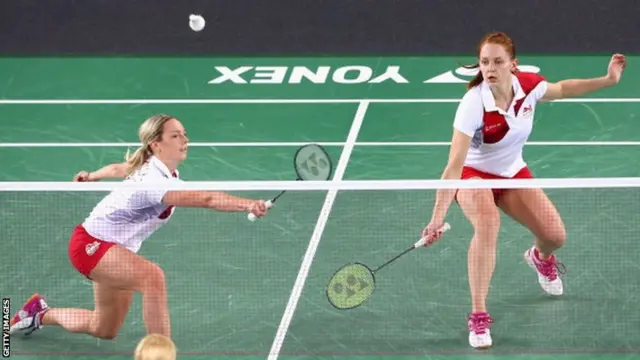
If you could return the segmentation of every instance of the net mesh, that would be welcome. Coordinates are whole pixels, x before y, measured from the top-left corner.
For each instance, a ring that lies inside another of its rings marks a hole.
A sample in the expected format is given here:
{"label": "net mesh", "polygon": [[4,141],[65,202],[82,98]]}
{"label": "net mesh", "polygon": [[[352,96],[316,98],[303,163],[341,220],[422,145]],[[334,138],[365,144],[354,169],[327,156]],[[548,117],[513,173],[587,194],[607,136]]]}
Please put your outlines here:
{"label": "net mesh", "polygon": [[[446,218],[452,229],[430,248],[413,251],[376,274],[376,293],[360,307],[345,313],[335,309],[327,301],[325,290],[330,276],[345,263],[360,262],[374,268],[414,243],[431,215],[436,189],[444,187],[509,188],[543,188],[560,213],[567,232],[567,243],[557,254],[568,270],[563,277],[565,294],[555,299],[544,294],[534,272],[524,263],[523,253],[534,244],[532,233],[502,213],[497,250],[497,263],[486,304],[495,322],[492,326],[495,353],[639,353],[640,313],[636,306],[640,283],[638,216],[640,209],[640,180],[618,178],[463,182],[432,181],[255,182],[222,182],[178,184],[176,188],[223,191],[242,196],[267,199],[282,190],[289,190],[265,218],[249,223],[245,213],[220,213],[198,208],[178,208],[170,221],[145,242],[139,254],[160,265],[166,277],[174,341],[182,353],[205,358],[224,355],[266,356],[278,336],[285,336],[279,355],[376,355],[455,354],[468,352],[466,318],[471,309],[467,271],[467,252],[474,228],[454,202]],[[70,266],[67,246],[71,232],[111,189],[129,186],[121,183],[3,183],[0,187],[2,256],[0,267],[1,296],[11,298],[13,314],[34,291],[44,295],[50,306],[94,309],[92,284]],[[11,337],[14,355],[129,354],[145,332],[140,296],[136,295],[116,341],[100,341],[49,326],[31,336],[39,338],[25,341],[18,336]],[[280,322],[287,311],[295,310],[290,322]]]}

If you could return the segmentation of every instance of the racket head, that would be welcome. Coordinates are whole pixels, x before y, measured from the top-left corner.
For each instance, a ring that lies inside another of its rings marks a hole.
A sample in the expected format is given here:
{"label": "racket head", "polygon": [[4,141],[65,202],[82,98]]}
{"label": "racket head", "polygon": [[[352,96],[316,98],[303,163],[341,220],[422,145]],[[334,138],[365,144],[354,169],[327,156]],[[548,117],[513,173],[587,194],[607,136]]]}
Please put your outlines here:
{"label": "racket head", "polygon": [[334,308],[341,310],[353,309],[361,305],[372,296],[376,285],[374,273],[371,269],[362,263],[355,262],[344,265],[333,274],[328,283],[326,289],[326,295],[329,302]]}
{"label": "racket head", "polygon": [[331,159],[325,149],[321,146],[317,144],[308,144],[299,148],[294,155],[294,167],[298,180],[311,181],[325,181],[330,179],[333,171],[333,165]]}

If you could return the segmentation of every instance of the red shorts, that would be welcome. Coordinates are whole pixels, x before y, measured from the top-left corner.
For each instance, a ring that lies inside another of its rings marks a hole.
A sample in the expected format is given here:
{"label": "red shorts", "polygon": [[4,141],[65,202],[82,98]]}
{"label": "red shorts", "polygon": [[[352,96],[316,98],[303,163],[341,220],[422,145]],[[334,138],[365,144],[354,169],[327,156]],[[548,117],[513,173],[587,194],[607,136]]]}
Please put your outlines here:
{"label": "red shorts", "polygon": [[[461,179],[468,179],[476,177],[483,179],[529,179],[533,178],[533,176],[529,169],[526,166],[522,169],[512,177],[510,178],[500,176],[486,173],[470,167],[464,166],[462,172]],[[504,189],[492,189],[494,200],[497,203],[504,191]]]}
{"label": "red shorts", "polygon": [[89,275],[109,249],[116,244],[103,241],[95,238],[86,232],[82,225],[78,225],[74,230],[69,241],[68,252],[71,264],[84,276],[91,280]]}

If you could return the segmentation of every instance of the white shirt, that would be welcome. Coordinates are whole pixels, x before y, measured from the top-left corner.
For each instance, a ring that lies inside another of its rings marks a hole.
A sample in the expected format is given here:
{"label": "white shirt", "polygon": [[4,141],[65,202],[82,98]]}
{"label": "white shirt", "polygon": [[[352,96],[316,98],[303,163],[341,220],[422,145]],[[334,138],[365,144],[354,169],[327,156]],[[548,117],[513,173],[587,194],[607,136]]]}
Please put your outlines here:
{"label": "white shirt", "polygon": [[[113,191],[100,201],[85,220],[82,225],[91,236],[104,241],[116,243],[134,252],[138,252],[143,242],[166,222],[173,215],[174,207],[165,205],[161,201],[167,190],[153,188],[148,190],[134,189],[118,189]],[[176,170],[175,177],[163,163],[155,157],[151,157],[149,161],[131,174],[124,182],[147,182],[180,181]]]}
{"label": "white shirt", "polygon": [[469,90],[462,99],[457,109],[454,122],[454,128],[473,138],[464,165],[484,172],[504,177],[512,177],[519,171],[526,166],[522,156],[523,147],[532,131],[534,114],[537,103],[546,93],[548,83],[543,77],[534,73],[518,72],[512,75],[512,80],[515,97],[507,112],[496,107],[495,100],[490,90],[489,85],[485,82]]}

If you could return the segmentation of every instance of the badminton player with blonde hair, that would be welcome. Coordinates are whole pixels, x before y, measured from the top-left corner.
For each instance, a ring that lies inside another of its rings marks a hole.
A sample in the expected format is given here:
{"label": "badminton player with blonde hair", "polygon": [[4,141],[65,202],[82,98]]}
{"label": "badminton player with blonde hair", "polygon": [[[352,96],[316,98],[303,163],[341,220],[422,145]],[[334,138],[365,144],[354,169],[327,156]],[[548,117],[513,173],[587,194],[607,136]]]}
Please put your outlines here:
{"label": "badminton player with blonde hair", "polygon": [[[142,145],[124,164],[114,164],[101,169],[94,173],[80,173],[75,177],[77,181],[97,180],[101,178],[126,176],[125,183],[149,183],[148,187],[141,189],[118,189],[111,192],[100,201],[86,219],[73,230],[68,247],[68,255],[71,263],[80,274],[93,281],[95,309],[67,308],[50,308],[41,295],[35,293],[13,317],[10,323],[10,332],[23,331],[27,336],[45,325],[58,325],[70,332],[88,334],[97,338],[114,339],[124,322],[135,292],[142,294],[143,317],[147,332],[172,337],[167,300],[167,290],[164,272],[159,265],[138,254],[143,242],[172,217],[176,207],[192,207],[205,208],[223,212],[247,212],[263,218],[267,211],[264,200],[254,200],[233,196],[223,192],[197,191],[179,191],[163,189],[157,184],[170,184],[179,181],[177,167],[187,158],[188,140],[184,126],[175,117],[160,114],[152,116],[142,123],[139,129],[139,135]],[[179,239],[186,243],[191,239]]]}

